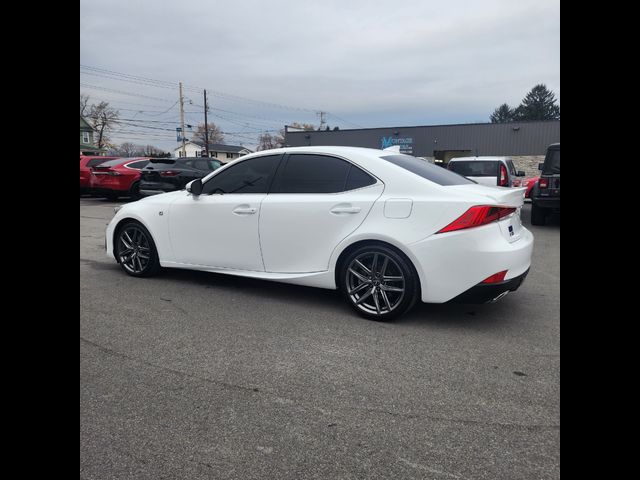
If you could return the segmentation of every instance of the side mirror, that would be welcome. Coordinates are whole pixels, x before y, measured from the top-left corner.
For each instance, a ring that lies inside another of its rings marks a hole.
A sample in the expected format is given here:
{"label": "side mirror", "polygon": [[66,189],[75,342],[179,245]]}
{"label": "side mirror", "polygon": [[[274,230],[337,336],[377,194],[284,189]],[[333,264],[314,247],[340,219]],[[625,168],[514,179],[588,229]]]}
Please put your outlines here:
{"label": "side mirror", "polygon": [[517,175],[515,176],[523,177],[527,174],[524,171],[520,170],[518,172],[517,170]]}
{"label": "side mirror", "polygon": [[544,163],[539,163],[538,166],[538,170],[542,171],[543,169]]}
{"label": "side mirror", "polygon": [[186,185],[186,190],[190,193],[195,196],[199,196],[202,192],[202,181],[201,179],[197,179],[190,182]]}

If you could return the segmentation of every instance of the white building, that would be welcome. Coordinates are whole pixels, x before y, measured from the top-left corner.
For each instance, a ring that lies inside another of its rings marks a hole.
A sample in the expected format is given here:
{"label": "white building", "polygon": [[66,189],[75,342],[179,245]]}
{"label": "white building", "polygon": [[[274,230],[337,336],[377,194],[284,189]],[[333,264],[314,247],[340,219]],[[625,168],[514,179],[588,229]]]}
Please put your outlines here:
{"label": "white building", "polygon": [[[209,156],[217,159],[222,163],[226,163],[239,157],[253,152],[249,149],[243,146],[239,146],[220,144],[209,144]],[[185,144],[185,151],[186,155],[182,155],[182,145],[178,146],[174,151],[174,157],[177,158],[185,156],[188,157],[197,157],[204,156],[205,149],[203,143],[191,141],[187,141]]]}

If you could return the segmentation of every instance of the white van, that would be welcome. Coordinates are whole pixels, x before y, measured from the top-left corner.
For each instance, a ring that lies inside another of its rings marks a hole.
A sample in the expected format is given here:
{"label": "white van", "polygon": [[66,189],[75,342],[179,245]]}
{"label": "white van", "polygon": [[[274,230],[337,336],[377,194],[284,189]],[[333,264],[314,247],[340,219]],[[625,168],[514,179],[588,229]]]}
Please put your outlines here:
{"label": "white van", "polygon": [[478,156],[476,157],[462,157],[452,158],[448,163],[448,169],[475,181],[480,184],[489,185],[495,185],[507,187],[519,186],[519,182],[515,177],[525,177],[525,171],[516,171],[511,157],[485,156]]}

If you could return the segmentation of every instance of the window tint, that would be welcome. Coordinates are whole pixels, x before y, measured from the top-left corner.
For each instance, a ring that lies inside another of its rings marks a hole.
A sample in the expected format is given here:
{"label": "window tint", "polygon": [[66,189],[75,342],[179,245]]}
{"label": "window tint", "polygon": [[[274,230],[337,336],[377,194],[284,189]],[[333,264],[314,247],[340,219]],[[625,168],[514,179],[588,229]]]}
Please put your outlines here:
{"label": "window tint", "polygon": [[117,165],[123,164],[128,160],[125,158],[118,158],[113,160],[107,161],[101,164],[101,166],[106,167],[116,166]]}
{"label": "window tint", "polygon": [[92,159],[87,162],[87,166],[90,167],[94,166],[99,165],[105,162],[105,160],[100,158],[96,158]]}
{"label": "window tint", "polygon": [[376,183],[376,179],[359,168],[352,164],[347,178],[345,190],[351,190],[365,187]]}
{"label": "window tint", "polygon": [[512,176],[516,176],[517,173],[513,162],[512,160],[508,160],[507,163],[509,170],[509,171]]}
{"label": "window tint", "polygon": [[216,160],[209,160],[209,170],[213,171],[222,166],[221,162],[220,162]]}
{"label": "window tint", "polygon": [[436,165],[409,155],[400,154],[380,157],[382,159],[388,161],[413,173],[421,177],[443,186],[450,185],[472,184],[476,183],[458,174]]}
{"label": "window tint", "polygon": [[194,164],[195,168],[201,170],[208,171],[210,170],[209,165],[209,163],[207,159],[204,159],[200,160],[196,160]]}
{"label": "window tint", "polygon": [[501,162],[495,161],[456,161],[449,163],[449,169],[463,176],[484,177],[498,177],[499,163]]}
{"label": "window tint", "polygon": [[227,168],[204,183],[203,190],[203,194],[226,193],[267,193],[271,179],[280,159],[280,155],[271,155],[242,161]]}
{"label": "window tint", "polygon": [[137,169],[141,169],[143,168],[149,163],[148,160],[141,160],[143,161],[134,162],[127,165],[127,167]]}
{"label": "window tint", "polygon": [[560,149],[554,149],[548,151],[544,164],[543,169],[543,174],[556,174],[560,173]]}
{"label": "window tint", "polygon": [[291,154],[279,179],[278,193],[332,193],[344,191],[347,178],[351,164],[338,158],[320,155]]}

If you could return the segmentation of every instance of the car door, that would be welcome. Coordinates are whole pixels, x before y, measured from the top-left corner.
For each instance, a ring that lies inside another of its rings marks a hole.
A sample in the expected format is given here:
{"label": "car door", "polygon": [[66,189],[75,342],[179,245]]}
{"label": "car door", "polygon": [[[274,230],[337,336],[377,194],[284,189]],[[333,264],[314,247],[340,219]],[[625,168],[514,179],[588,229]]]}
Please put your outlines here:
{"label": "car door", "polygon": [[292,154],[285,156],[276,176],[273,187],[262,203],[260,215],[260,239],[266,272],[289,273],[315,272],[327,270],[331,253],[339,242],[358,228],[384,189],[382,182],[350,162],[333,156],[310,154]]}
{"label": "car door", "polygon": [[259,241],[258,224],[261,202],[266,196],[281,155],[268,155],[244,160],[222,169],[204,182],[202,194],[195,196],[187,192],[171,204],[169,215],[169,232],[175,259],[178,263],[223,268],[256,271],[264,271]]}

